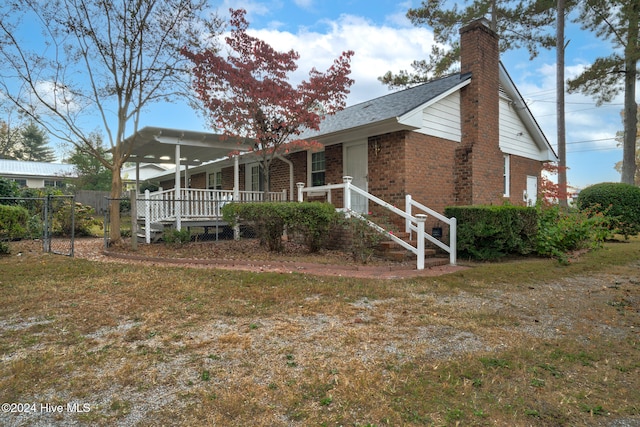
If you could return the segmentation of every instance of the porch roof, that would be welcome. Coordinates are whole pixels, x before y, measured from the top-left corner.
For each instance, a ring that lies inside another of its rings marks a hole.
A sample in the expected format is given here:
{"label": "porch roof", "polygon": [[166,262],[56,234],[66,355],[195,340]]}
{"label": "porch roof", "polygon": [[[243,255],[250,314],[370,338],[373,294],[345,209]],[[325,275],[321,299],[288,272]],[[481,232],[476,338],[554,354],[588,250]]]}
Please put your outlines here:
{"label": "porch roof", "polygon": [[[234,152],[243,152],[251,150],[252,144],[249,139],[233,139],[219,134],[154,127],[144,127],[125,140],[125,144],[132,144],[130,162],[143,163],[197,165],[223,158]],[[176,145],[180,145],[180,159],[176,159]]]}

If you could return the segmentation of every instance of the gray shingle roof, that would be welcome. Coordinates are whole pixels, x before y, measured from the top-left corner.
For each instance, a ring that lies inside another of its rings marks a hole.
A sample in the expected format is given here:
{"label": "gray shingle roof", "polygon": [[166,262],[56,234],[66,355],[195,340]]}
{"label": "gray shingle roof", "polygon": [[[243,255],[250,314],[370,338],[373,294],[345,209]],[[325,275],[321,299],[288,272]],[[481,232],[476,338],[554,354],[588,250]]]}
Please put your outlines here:
{"label": "gray shingle roof", "polygon": [[445,93],[471,77],[471,73],[457,74],[435,80],[407,89],[393,93],[348,107],[341,111],[327,117],[322,121],[319,131],[306,131],[299,137],[303,139],[315,137],[375,123],[404,115],[423,104]]}
{"label": "gray shingle roof", "polygon": [[24,161],[0,159],[0,176],[36,176],[45,177],[68,176],[77,176],[75,165]]}

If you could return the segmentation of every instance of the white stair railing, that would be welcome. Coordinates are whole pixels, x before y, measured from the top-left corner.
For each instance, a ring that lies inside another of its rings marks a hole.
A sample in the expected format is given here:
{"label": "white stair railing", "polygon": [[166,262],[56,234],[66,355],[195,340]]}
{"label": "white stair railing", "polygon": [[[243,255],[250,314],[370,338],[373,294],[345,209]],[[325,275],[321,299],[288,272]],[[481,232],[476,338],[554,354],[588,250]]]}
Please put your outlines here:
{"label": "white stair railing", "polygon": [[[352,177],[344,176],[342,184],[337,184],[315,187],[304,187],[304,183],[297,183],[298,193],[298,201],[303,202],[305,193],[326,193],[327,201],[331,202],[331,191],[335,189],[344,189],[344,206],[342,210],[347,217],[354,216],[364,221],[372,228],[413,253],[417,256],[417,270],[424,269],[425,240],[430,241],[450,254],[450,264],[456,265],[456,218],[447,218],[423,205],[416,202],[411,202],[411,196],[407,196],[408,204],[404,211],[367,192],[352,184]],[[361,214],[351,209],[351,196],[352,192],[360,195],[405,219],[407,233],[416,232],[416,247],[410,244],[366,218]],[[428,215],[432,215],[449,226],[450,245],[446,245],[425,232],[425,223]],[[412,205],[428,214],[417,214],[412,215],[411,210]]]}

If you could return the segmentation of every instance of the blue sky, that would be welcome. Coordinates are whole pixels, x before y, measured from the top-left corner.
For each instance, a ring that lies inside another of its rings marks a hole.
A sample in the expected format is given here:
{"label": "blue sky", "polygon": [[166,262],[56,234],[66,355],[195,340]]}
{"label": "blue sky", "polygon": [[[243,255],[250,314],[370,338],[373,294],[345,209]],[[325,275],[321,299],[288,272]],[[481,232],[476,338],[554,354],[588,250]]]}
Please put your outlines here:
{"label": "blue sky", "polygon": [[[431,29],[412,26],[405,16],[407,9],[421,4],[418,0],[400,2],[388,0],[293,0],[246,0],[234,1],[226,0],[218,9],[222,16],[227,16],[229,7],[246,9],[251,31],[280,50],[296,49],[301,55],[298,74],[293,77],[301,80],[313,66],[325,70],[342,51],[350,49],[356,51],[352,63],[352,76],[356,82],[347,101],[350,105],[388,93],[388,89],[377,81],[377,77],[390,70],[410,69],[411,62],[416,59],[426,58],[433,40]],[[568,182],[578,187],[606,181],[619,181],[620,177],[613,167],[622,158],[622,150],[616,147],[615,133],[623,128],[619,114],[623,107],[622,95],[602,107],[596,107],[592,98],[577,94],[566,95]],[[550,142],[555,148],[556,140],[555,85],[555,51],[545,51],[531,62],[526,52],[510,51],[502,55],[502,60]],[[610,45],[581,30],[574,24],[568,24],[567,37],[570,41],[567,49],[566,66],[567,77],[576,75],[597,57],[610,51]],[[158,106],[152,108],[142,121],[142,125],[162,126],[200,130],[206,130],[203,120],[186,107],[174,104],[170,109]]]}
{"label": "blue sky", "polygon": [[[212,0],[221,16],[227,18],[229,7],[246,9],[251,32],[269,43],[278,50],[294,49],[300,53],[299,70],[291,76],[294,83],[305,78],[313,67],[324,71],[344,50],[352,50],[356,53],[352,60],[352,78],[356,81],[346,102],[351,105],[390,93],[377,79],[386,72],[409,69],[413,60],[426,58],[433,43],[433,32],[427,27],[414,27],[405,17],[408,8],[420,6],[420,0],[395,1],[391,0],[236,0]],[[622,95],[598,109],[592,98],[576,94],[566,96],[568,182],[578,187],[606,181],[619,181],[620,177],[613,165],[622,158],[622,150],[616,146],[615,134],[622,129],[620,113],[623,107]],[[502,55],[503,62],[548,139],[555,148],[556,141],[555,68],[555,51],[545,51],[531,62],[527,52],[511,51]],[[143,113],[140,126],[153,126],[192,130],[208,130],[204,119],[184,103],[152,104]],[[567,50],[566,77],[575,76],[598,56],[607,55],[611,48],[607,41],[601,41],[570,23],[567,30],[567,37],[570,41]]]}

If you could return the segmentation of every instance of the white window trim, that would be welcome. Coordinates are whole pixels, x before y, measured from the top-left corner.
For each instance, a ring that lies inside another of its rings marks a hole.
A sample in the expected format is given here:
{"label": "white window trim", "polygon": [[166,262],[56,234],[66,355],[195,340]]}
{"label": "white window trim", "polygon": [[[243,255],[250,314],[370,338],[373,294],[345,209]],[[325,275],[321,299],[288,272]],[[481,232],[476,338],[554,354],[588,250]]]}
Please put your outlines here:
{"label": "white window trim", "polygon": [[[311,188],[313,184],[312,179],[312,156],[314,152],[314,151],[310,150],[308,150],[307,153],[307,186]],[[325,185],[327,185],[326,178],[326,154],[325,150],[319,150],[325,152]],[[316,151],[315,150],[316,153],[320,151]]]}
{"label": "white window trim", "polygon": [[214,178],[214,188],[218,186],[220,186],[221,189],[222,187],[222,182],[217,182],[216,178],[215,178],[218,173],[221,173],[222,169],[221,168],[217,168],[208,172],[207,177],[206,188],[210,190],[211,176],[215,177]]}

